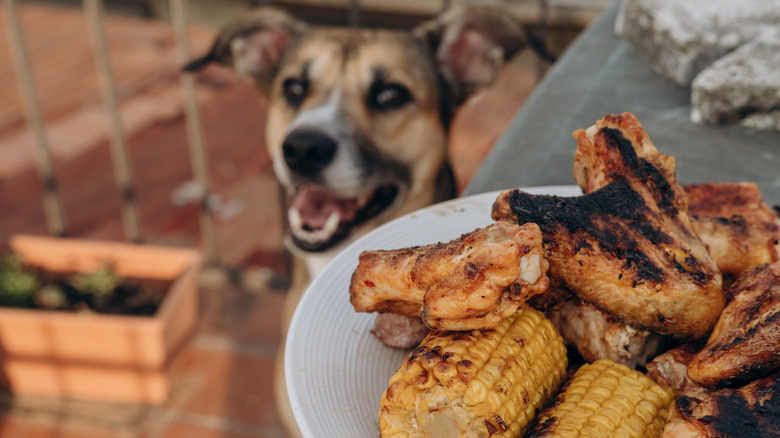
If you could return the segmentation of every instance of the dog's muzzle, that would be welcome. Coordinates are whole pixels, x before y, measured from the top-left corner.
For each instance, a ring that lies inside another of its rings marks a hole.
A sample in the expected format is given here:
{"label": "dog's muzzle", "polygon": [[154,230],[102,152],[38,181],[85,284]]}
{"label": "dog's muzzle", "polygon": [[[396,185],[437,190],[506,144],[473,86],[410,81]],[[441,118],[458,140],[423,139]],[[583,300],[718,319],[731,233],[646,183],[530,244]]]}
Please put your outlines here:
{"label": "dog's muzzle", "polygon": [[314,252],[326,250],[348,237],[356,226],[379,215],[391,205],[399,193],[399,187],[393,183],[376,186],[367,186],[360,196],[348,196],[333,190],[322,182],[322,173],[333,162],[338,146],[335,140],[322,132],[301,130],[290,133],[283,143],[282,151],[285,164],[296,177],[296,188],[289,203],[288,220],[294,243],[301,249]]}

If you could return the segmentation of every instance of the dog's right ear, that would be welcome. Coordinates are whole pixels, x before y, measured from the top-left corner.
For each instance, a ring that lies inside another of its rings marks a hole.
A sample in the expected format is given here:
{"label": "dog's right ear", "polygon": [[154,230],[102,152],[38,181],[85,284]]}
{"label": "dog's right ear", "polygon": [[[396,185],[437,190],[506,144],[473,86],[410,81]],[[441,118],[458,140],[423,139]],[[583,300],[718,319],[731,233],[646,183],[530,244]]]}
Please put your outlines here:
{"label": "dog's right ear", "polygon": [[414,32],[431,50],[440,72],[453,91],[455,103],[459,104],[477,90],[492,83],[496,78],[505,62],[529,44],[528,36],[524,25],[504,7],[493,5],[473,5],[459,4],[450,8],[439,16],[415,28]]}
{"label": "dog's right ear", "polygon": [[197,71],[213,61],[231,67],[239,74],[265,90],[274,74],[285,52],[296,38],[308,29],[308,25],[280,9],[271,7],[263,7],[241,16],[221,28],[209,52],[202,57],[191,61],[183,67],[183,71],[192,72]]}

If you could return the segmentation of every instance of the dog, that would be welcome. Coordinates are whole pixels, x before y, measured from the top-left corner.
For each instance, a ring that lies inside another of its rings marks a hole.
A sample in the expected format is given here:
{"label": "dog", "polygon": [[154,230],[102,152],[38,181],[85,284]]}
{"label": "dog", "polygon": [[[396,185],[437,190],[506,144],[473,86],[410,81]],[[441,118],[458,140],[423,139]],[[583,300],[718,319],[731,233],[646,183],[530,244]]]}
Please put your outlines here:
{"label": "dog", "polygon": [[[183,68],[193,72],[214,61],[232,68],[261,91],[267,105],[266,141],[282,194],[283,211],[287,212],[285,245],[293,255],[292,279],[283,310],[282,333],[286,332],[294,310],[307,285],[343,247],[380,224],[419,208],[455,197],[455,184],[447,153],[449,127],[458,106],[495,79],[506,61],[533,42],[524,26],[503,9],[487,6],[455,6],[410,31],[312,26],[279,9],[266,6],[248,13],[221,28],[209,52]],[[281,352],[276,366],[277,404],[289,436],[298,436],[285,391]]]}

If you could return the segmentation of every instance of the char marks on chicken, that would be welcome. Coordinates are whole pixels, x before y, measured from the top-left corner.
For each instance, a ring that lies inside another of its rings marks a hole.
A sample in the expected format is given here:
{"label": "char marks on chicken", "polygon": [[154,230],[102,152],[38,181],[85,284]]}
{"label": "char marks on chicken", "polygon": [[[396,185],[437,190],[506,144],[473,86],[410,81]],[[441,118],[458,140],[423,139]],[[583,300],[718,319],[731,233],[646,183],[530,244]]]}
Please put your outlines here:
{"label": "char marks on chicken", "polygon": [[634,327],[683,338],[699,338],[708,334],[724,306],[721,274],[693,228],[687,214],[687,197],[676,179],[674,158],[659,154],[634,115],[626,114],[606,117],[593,127],[575,132],[578,143],[575,177],[588,194],[569,198],[533,195],[517,190],[504,191],[494,203],[492,215],[495,220],[510,220],[519,223],[533,222],[540,225],[550,275],[560,280],[572,293]]}
{"label": "char marks on chicken", "polygon": [[727,388],[715,391],[702,399],[685,395],[679,396],[671,410],[670,417],[660,438],[745,438],[775,438],[780,436],[780,373],[752,382],[738,389]]}
{"label": "char marks on chicken", "polygon": [[684,187],[689,199],[689,215],[696,231],[702,240],[723,274],[734,277],[753,267],[777,261],[780,255],[780,219],[764,201],[757,186],[752,183],[703,183]]}
{"label": "char marks on chicken", "polygon": [[728,385],[749,381],[766,375],[780,369],[780,261],[769,265],[762,265],[745,272],[732,286],[734,299],[724,309],[705,346],[701,351],[694,355],[688,369],[688,375],[693,380],[707,386]]}

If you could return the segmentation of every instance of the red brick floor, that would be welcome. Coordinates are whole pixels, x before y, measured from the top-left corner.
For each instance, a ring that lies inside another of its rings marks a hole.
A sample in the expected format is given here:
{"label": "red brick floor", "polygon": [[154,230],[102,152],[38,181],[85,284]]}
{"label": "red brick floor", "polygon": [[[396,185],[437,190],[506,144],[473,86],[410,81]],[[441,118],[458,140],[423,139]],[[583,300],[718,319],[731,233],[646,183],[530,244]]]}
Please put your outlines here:
{"label": "red brick floor", "polygon": [[[203,288],[201,329],[171,367],[173,383],[169,401],[163,406],[125,405],[0,395],[0,436],[46,438],[165,438],[174,437],[271,438],[284,436],[272,398],[272,368],[281,337],[279,317],[285,291],[271,288],[251,292],[230,286],[215,290]],[[21,15],[56,166],[70,236],[112,240],[124,240],[105,127],[83,16],[77,11],[25,4]],[[122,117],[129,148],[144,240],[154,244],[199,247],[200,243],[196,204],[173,204],[171,196],[192,179],[171,30],[164,24],[109,16],[108,34],[113,66],[119,87]],[[265,266],[284,276],[281,236],[282,229],[275,182],[263,141],[264,109],[255,91],[224,69],[212,66],[199,76],[199,95],[209,156],[211,185],[221,204],[215,219],[219,258],[226,266],[248,269]],[[0,243],[15,233],[47,233],[41,200],[41,185],[32,164],[31,141],[26,131],[19,95],[5,44],[0,44],[0,231]],[[464,188],[487,151],[536,84],[537,69],[533,56],[524,55],[505,69],[497,85],[467,104],[458,114],[452,128],[451,151],[459,188]],[[212,31],[192,29],[193,51],[199,54],[209,45]]]}

